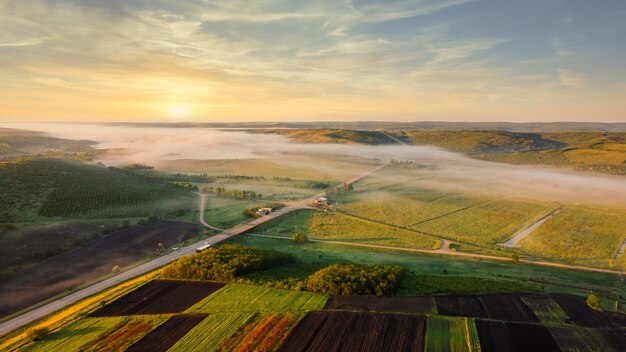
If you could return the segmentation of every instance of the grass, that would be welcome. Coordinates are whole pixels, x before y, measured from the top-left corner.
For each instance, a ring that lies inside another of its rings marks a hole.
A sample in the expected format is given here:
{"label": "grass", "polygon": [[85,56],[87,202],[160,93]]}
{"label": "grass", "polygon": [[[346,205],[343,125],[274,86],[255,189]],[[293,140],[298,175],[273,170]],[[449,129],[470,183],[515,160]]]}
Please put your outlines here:
{"label": "grass", "polygon": [[529,236],[522,240],[519,244],[525,252],[538,256],[554,258],[567,262],[592,266],[611,267],[622,269],[626,268],[626,256],[622,256],[619,260],[613,260],[620,246],[626,238],[626,211],[602,208],[566,206],[560,212],[549,219]]}
{"label": "grass", "polygon": [[519,230],[529,226],[558,207],[552,203],[527,202],[497,199],[439,218],[411,227],[419,231],[469,243],[491,246],[498,242],[504,241]]}
{"label": "grass", "polygon": [[318,310],[322,310],[329,296],[307,292],[300,292],[284,290],[241,284],[230,284],[190,308],[187,312],[194,313],[240,312],[292,312]]}
{"label": "grass", "polygon": [[62,352],[74,350],[74,351],[81,350],[82,347],[96,340],[101,335],[111,330],[123,321],[124,317],[109,317],[107,318],[84,318],[57,332],[52,333],[42,340],[35,343],[29,346],[25,351],[40,351],[53,352],[57,351]]}
{"label": "grass", "polygon": [[207,197],[207,202],[205,212],[205,221],[213,226],[226,229],[251,219],[242,212],[247,208],[250,208],[266,204],[263,200],[255,201],[231,199],[232,198],[212,197]]}
{"label": "grass", "polygon": [[326,240],[386,246],[420,249],[435,249],[441,246],[440,241],[414,232],[382,225],[367,221],[352,218],[339,214],[311,211],[300,211],[292,214],[288,214],[256,228],[253,233],[291,237],[294,232],[303,232],[311,239]]}
{"label": "grass", "polygon": [[523,282],[506,280],[501,279],[474,277],[452,276],[444,275],[440,276],[428,275],[417,275],[411,274],[405,277],[397,294],[404,295],[417,295],[452,294],[474,294],[497,293],[504,293],[527,292],[540,291],[541,287]]}
{"label": "grass", "polygon": [[237,313],[218,313],[212,314],[195,327],[169,350],[174,352],[179,351],[217,351],[224,342],[242,326],[254,317],[254,313],[246,312]]}
{"label": "grass", "polygon": [[[440,352],[444,351],[457,352],[469,352],[476,351],[475,347],[478,341],[477,336],[471,333],[470,324],[474,325],[473,321],[467,318],[453,318],[428,315],[425,345],[425,352]],[[469,340],[474,337],[477,337],[473,342]]]}
{"label": "grass", "polygon": [[[529,278],[539,278],[586,285],[602,288],[618,289],[625,294],[624,288],[616,274],[610,274],[561,269],[521,263],[504,262],[445,256],[402,252],[398,251],[367,249],[323,243],[308,243],[299,245],[287,240],[247,236],[239,236],[230,240],[231,242],[258,248],[270,249],[293,254],[304,264],[292,269],[294,274],[301,270],[338,263],[399,265],[405,267],[410,274],[420,276],[432,276],[441,277],[448,280],[452,277],[466,277],[488,279],[507,283],[514,282],[525,284]],[[568,292],[580,292],[568,289]]]}

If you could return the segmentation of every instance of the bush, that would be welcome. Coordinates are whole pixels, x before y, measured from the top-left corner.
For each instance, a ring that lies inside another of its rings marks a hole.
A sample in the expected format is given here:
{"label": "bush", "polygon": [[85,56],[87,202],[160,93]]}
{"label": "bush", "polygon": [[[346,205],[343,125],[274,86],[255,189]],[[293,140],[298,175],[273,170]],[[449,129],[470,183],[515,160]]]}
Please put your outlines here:
{"label": "bush", "polygon": [[27,329],[25,333],[28,340],[32,341],[36,341],[40,340],[44,338],[48,335],[49,331],[49,328],[44,326],[44,327],[31,328]]}
{"label": "bush", "polygon": [[308,241],[308,237],[304,234],[295,232],[292,236],[293,241],[298,244],[304,243]]}
{"label": "bush", "polygon": [[219,247],[207,249],[200,253],[182,258],[162,269],[161,274],[164,278],[178,279],[228,281],[240,276],[254,272],[268,269],[272,267],[294,262],[295,258],[291,255],[273,251],[247,248],[240,245],[226,244]]}
{"label": "bush", "polygon": [[397,266],[379,265],[334,264],[316,272],[307,279],[306,286],[307,290],[315,292],[336,295],[375,295],[379,296],[391,294],[397,290],[403,277],[405,272],[404,268]]}
{"label": "bush", "polygon": [[587,305],[591,308],[597,310],[602,310],[602,308],[600,300],[596,295],[592,294],[590,294],[587,299],[586,302]]}

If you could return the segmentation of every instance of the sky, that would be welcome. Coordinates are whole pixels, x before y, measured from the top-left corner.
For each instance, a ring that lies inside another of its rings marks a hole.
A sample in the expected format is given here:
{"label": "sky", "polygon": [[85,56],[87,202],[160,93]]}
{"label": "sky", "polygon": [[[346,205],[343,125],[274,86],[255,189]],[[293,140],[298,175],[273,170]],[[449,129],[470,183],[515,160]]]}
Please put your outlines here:
{"label": "sky", "polygon": [[0,121],[172,121],[352,121],[359,120],[402,121],[438,120],[447,121],[626,121],[626,0],[465,0],[333,1],[141,0],[63,1],[51,0],[0,0]]}

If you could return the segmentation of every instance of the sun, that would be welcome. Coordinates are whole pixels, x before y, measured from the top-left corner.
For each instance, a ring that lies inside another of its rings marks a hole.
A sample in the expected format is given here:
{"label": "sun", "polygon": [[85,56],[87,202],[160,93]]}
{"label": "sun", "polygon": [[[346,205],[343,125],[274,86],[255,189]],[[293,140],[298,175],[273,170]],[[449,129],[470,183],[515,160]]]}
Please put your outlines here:
{"label": "sun", "polygon": [[175,118],[179,119],[188,117],[189,115],[190,110],[188,105],[184,104],[177,104],[173,105],[169,105],[168,108],[168,116],[171,118]]}

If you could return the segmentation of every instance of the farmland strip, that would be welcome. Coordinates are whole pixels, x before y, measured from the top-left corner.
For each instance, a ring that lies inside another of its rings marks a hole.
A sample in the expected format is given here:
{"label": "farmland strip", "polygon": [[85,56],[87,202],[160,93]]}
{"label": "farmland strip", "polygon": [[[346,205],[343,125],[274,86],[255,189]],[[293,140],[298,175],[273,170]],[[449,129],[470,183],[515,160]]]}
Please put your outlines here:
{"label": "farmland strip", "polygon": [[148,334],[143,338],[129,347],[126,351],[135,352],[164,352],[174,345],[184,336],[208,316],[205,314],[186,314],[173,316],[164,323]]}

